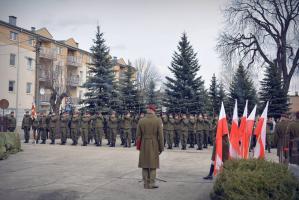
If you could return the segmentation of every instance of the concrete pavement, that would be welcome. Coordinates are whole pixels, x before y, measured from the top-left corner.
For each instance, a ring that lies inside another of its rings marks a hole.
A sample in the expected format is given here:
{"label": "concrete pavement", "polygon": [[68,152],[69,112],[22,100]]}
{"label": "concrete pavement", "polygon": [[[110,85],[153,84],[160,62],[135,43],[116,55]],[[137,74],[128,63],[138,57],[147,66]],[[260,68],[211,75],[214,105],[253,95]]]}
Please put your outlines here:
{"label": "concrete pavement", "polygon": [[[158,170],[157,177],[162,180],[157,182],[160,188],[155,190],[144,190],[141,180],[141,169],[137,169],[138,159],[138,151],[133,147],[129,149],[118,146],[115,148],[110,148],[104,145],[103,147],[96,147],[92,145],[86,147],[80,146],[60,145],[22,144],[23,152],[11,156],[6,160],[0,161],[0,199],[6,200],[33,199],[42,200],[46,199],[53,200],[75,200],[79,199],[90,200],[127,200],[131,199],[141,200],[145,199],[156,200],[180,200],[185,199],[192,200],[209,199],[209,194],[212,190],[213,182],[204,180],[201,178],[207,174],[210,166],[211,148],[201,151],[192,150],[182,151],[178,149],[164,151],[160,158],[161,169]],[[271,154],[275,159],[274,153]]]}

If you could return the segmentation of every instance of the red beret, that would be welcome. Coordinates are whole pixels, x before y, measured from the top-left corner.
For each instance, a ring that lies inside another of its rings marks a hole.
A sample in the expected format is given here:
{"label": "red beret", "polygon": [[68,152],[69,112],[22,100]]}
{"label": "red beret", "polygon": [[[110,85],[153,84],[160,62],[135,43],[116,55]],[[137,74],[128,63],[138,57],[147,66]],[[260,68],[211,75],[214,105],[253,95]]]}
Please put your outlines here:
{"label": "red beret", "polygon": [[155,111],[156,111],[156,106],[154,104],[150,104],[149,106],[148,104],[148,109]]}

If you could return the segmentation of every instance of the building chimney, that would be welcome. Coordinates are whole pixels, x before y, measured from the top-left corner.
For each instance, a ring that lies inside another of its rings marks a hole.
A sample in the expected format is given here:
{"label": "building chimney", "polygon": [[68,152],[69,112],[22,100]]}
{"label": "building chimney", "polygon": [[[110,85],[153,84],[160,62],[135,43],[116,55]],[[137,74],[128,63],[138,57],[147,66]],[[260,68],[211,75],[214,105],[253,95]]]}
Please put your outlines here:
{"label": "building chimney", "polygon": [[17,18],[18,17],[13,16],[9,16],[9,24],[10,24],[14,26],[16,26]]}
{"label": "building chimney", "polygon": [[31,27],[31,31],[34,32],[35,32],[36,28],[35,27]]}

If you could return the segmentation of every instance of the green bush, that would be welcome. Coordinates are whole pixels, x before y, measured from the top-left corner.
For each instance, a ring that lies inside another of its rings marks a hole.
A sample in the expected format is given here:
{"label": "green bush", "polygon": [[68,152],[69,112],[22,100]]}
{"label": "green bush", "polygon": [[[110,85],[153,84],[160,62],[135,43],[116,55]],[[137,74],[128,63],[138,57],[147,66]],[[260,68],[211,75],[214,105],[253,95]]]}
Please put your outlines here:
{"label": "green bush", "polygon": [[240,200],[244,199],[249,200],[288,200],[299,199],[299,182],[290,172],[285,165],[262,160],[252,159],[248,160],[234,160],[226,161],[223,167],[223,171],[218,175],[211,194],[211,200]]}
{"label": "green bush", "polygon": [[19,134],[16,132],[0,132],[0,160],[5,159],[7,158],[9,154],[13,154],[18,152],[21,151],[21,146]]}

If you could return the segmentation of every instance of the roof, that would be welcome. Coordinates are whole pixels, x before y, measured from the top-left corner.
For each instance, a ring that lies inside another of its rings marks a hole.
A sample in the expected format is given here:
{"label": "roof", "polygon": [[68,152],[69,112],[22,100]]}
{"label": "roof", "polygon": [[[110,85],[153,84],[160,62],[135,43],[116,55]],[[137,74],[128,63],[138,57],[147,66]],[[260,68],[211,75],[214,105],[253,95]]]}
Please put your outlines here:
{"label": "roof", "polygon": [[52,42],[59,45],[63,46],[70,49],[79,51],[90,55],[91,53],[82,49],[76,48],[78,47],[71,46],[65,43],[65,41],[57,40],[53,39],[53,37],[46,28],[42,28],[35,31],[35,32],[16,26],[15,26],[4,21],[0,20],[0,25],[7,27],[22,33],[25,33],[34,37],[38,38],[38,39],[47,41]]}

